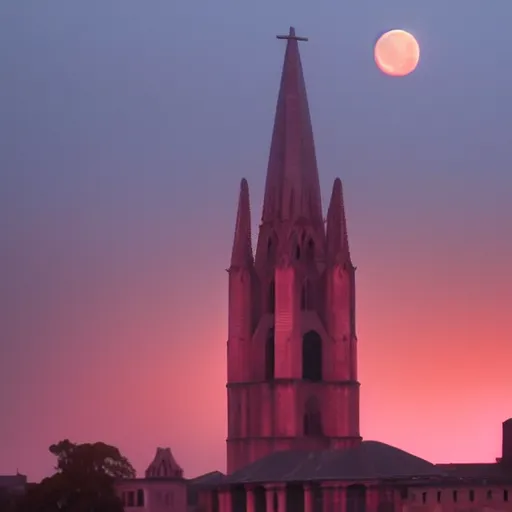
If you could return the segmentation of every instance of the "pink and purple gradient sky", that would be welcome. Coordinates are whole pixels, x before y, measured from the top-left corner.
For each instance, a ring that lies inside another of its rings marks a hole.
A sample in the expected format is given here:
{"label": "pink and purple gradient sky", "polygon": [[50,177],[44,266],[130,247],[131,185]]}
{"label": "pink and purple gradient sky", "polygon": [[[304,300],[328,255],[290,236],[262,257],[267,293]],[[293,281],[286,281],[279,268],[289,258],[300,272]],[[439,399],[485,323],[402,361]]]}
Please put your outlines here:
{"label": "pink and purple gradient sky", "polygon": [[[503,1],[483,6],[480,0],[358,2],[352,6],[329,0],[320,4],[297,0],[247,2],[141,2],[134,0],[74,2],[3,2],[0,6],[0,59],[0,208],[1,230],[0,475],[23,471],[33,481],[51,473],[53,461],[46,447],[65,437],[80,442],[102,440],[119,446],[141,472],[159,446],[170,446],[189,477],[224,466],[226,421],[225,346],[227,331],[227,273],[240,177],[249,180],[255,230],[258,223],[284,44],[274,38],[294,24],[299,34],[311,37],[301,48],[315,133],[324,202],[336,175],[343,178],[353,260],[358,267],[357,293],[362,436],[392,444],[435,462],[492,460],[500,454],[501,422],[512,415],[512,280],[511,191],[512,183],[512,72],[508,63],[512,35],[508,26],[512,7]],[[384,30],[400,27],[415,33],[423,51],[418,71],[403,80],[380,75],[372,61],[372,45]]]}

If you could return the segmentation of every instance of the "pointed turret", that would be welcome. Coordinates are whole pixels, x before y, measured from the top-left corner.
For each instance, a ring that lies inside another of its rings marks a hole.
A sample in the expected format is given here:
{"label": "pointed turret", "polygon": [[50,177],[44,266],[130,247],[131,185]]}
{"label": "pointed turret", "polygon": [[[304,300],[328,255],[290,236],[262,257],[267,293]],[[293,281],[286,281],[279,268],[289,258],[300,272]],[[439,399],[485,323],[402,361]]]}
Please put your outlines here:
{"label": "pointed turret", "polygon": [[171,448],[157,448],[157,450],[154,459],[148,467],[145,473],[146,478],[166,478],[179,479],[183,478],[183,471],[176,461],[170,449]]}
{"label": "pointed turret", "polygon": [[[341,179],[336,178],[333,189],[327,217],[326,250],[326,260],[328,269],[327,280],[327,302],[331,307],[327,314],[327,320],[328,330],[335,339],[346,337],[355,342],[356,338],[355,315],[355,268],[352,263],[350,255],[346,220]],[[356,379],[357,360],[354,346],[351,350],[351,363],[350,367],[351,375],[345,378]],[[341,266],[347,279],[340,277],[339,270]]]}
{"label": "pointed turret", "polygon": [[251,234],[251,225],[250,208],[248,184],[245,178],[241,180],[237,215],[234,239],[231,261],[231,268],[246,268],[253,265],[253,258]]}
{"label": "pointed turret", "polygon": [[241,179],[237,216],[229,275],[229,311],[228,334],[228,381],[233,382],[243,381],[246,377],[246,366],[245,362],[248,358],[248,342],[252,333],[253,316],[252,292],[254,285],[254,271],[253,267],[254,261],[252,249],[249,193],[247,180]]}
{"label": "pointed turret", "polygon": [[307,219],[314,225],[322,225],[322,213],[320,189],[312,128],[302,67],[297,41],[306,39],[295,37],[295,29],[291,26],[289,36],[277,36],[281,39],[287,39],[287,44],[275,117],[266,181],[262,219],[263,223],[278,220],[295,220],[301,218]]}
{"label": "pointed turret", "polygon": [[326,244],[327,248],[326,255],[328,264],[338,264],[351,263],[349,248],[347,227],[343,197],[342,183],[340,179],[336,178],[334,182],[333,189],[327,215]]}

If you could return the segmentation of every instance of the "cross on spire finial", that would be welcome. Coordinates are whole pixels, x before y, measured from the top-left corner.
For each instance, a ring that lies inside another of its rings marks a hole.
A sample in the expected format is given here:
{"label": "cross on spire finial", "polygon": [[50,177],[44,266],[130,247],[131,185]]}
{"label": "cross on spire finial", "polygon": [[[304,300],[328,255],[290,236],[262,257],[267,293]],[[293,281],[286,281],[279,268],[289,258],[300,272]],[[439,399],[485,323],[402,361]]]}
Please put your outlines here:
{"label": "cross on spire finial", "polygon": [[288,35],[279,35],[275,37],[278,39],[294,40],[299,41],[308,41],[308,38],[304,37],[300,37],[295,35],[295,31],[294,27],[290,27]]}

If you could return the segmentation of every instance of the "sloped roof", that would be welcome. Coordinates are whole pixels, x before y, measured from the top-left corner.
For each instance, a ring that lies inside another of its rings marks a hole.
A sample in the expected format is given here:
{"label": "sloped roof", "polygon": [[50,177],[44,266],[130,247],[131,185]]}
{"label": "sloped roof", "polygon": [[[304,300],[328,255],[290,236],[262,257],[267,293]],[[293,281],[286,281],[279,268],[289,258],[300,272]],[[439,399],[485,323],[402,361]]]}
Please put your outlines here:
{"label": "sloped roof", "polygon": [[210,486],[219,483],[225,476],[224,474],[218,471],[214,471],[201,475],[194,478],[187,480],[187,484],[196,487],[206,486]]}
{"label": "sloped roof", "polygon": [[290,451],[276,452],[247,466],[226,477],[222,482],[226,484],[276,482],[343,480],[367,480],[393,478],[405,478],[415,476],[442,476],[442,471],[432,463],[392,446],[374,441],[363,441],[359,446],[348,449],[334,449],[323,451]]}
{"label": "sloped roof", "polygon": [[171,448],[157,448],[157,450],[154,459],[148,467],[145,473],[145,477],[150,479],[153,478],[183,478],[183,470],[177,463],[170,449]]}

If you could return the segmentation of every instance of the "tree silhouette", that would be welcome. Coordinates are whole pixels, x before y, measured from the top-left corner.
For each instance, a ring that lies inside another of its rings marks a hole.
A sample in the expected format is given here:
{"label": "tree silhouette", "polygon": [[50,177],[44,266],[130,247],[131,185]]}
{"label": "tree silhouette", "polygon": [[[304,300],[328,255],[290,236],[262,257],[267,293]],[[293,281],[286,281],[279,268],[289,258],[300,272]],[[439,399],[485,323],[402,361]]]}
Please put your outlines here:
{"label": "tree silhouette", "polygon": [[120,478],[131,478],[135,476],[135,471],[127,458],[123,456],[117,448],[101,442],[94,443],[76,444],[66,439],[49,447],[49,451],[57,457],[56,473],[52,476],[29,488],[26,494],[20,501],[18,508],[19,512],[52,512],[56,511],[69,512],[123,512],[123,506],[115,492],[115,479]]}

